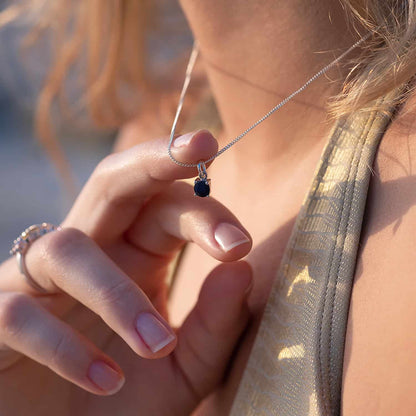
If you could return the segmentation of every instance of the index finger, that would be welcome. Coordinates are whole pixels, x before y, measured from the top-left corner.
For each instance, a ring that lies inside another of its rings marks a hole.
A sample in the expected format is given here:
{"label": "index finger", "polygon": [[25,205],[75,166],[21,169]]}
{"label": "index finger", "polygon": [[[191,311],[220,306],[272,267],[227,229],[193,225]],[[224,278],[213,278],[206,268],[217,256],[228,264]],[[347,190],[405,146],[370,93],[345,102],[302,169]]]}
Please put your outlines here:
{"label": "index finger", "polygon": [[[142,143],[124,151],[107,156],[97,167],[84,187],[67,217],[62,225],[66,227],[75,227],[81,230],[95,240],[103,244],[112,240],[126,231],[134,219],[143,203],[151,196],[163,190],[175,180],[197,176],[197,169],[178,165],[170,159],[167,150],[170,139],[160,139]],[[209,158],[218,151],[218,143],[209,131],[204,129],[175,138],[171,149],[173,156],[178,160],[185,163],[194,163]]]}

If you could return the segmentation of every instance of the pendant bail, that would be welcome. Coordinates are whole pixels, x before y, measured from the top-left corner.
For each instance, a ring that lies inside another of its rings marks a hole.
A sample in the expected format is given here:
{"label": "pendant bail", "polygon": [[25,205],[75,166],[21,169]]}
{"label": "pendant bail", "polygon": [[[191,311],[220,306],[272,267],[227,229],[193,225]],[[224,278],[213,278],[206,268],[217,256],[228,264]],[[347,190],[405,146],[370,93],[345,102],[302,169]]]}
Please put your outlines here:
{"label": "pendant bail", "polygon": [[207,174],[206,167],[204,161],[199,161],[197,165],[198,171],[198,175],[201,180],[203,180],[207,179]]}

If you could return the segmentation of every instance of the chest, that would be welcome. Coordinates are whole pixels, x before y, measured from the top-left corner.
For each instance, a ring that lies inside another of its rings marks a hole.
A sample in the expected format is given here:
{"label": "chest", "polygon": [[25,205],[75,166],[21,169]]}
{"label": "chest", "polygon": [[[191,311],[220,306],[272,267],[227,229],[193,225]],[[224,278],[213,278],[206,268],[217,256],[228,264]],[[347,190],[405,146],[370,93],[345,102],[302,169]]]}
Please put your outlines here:
{"label": "chest", "polygon": [[[248,360],[258,329],[264,308],[305,195],[310,187],[312,175],[319,157],[318,154],[299,169],[283,172],[273,181],[273,186],[267,189],[258,187],[247,187],[243,195],[239,194],[231,195],[225,181],[215,188],[215,197],[225,205],[240,221],[250,234],[253,240],[252,250],[243,260],[249,262],[252,268],[254,285],[247,302],[251,312],[251,320],[237,346],[224,383],[210,397],[206,398],[197,410],[195,415],[224,415],[228,414]],[[189,242],[180,260],[175,276],[175,281],[170,298],[170,320],[174,326],[179,326],[196,302],[201,285],[211,270],[220,263],[212,258],[196,245]],[[225,173],[213,175],[213,177],[222,178],[227,177]]]}
{"label": "chest", "polygon": [[[301,204],[303,195],[297,195],[292,200],[288,198],[285,204],[273,199],[256,207],[252,204],[250,209],[242,209],[240,204],[235,204],[236,215],[251,234],[253,241],[253,248],[244,260],[250,263],[253,270],[254,285],[248,300],[251,313],[251,320],[242,337],[230,364],[226,380],[223,385],[203,401],[194,415],[224,415],[228,414],[242,376],[256,336],[262,313],[293,227],[297,213]],[[176,279],[170,302],[170,317],[173,325],[179,325],[189,312],[195,303],[202,283],[211,270],[220,263],[212,258],[196,245],[189,243],[185,249],[176,274]]]}
{"label": "chest", "polygon": [[[254,285],[249,300],[249,305],[253,314],[261,313],[268,296],[269,291],[279,266],[297,214],[296,209],[291,210],[286,206],[279,210],[277,207],[273,210],[253,212],[237,216],[253,238],[253,247],[251,251],[243,260],[249,262],[253,270]],[[208,275],[220,262],[210,256],[195,244],[188,243],[180,260],[175,276],[174,287],[170,297],[170,319],[174,325],[180,325],[195,303],[204,280]]]}
{"label": "chest", "polygon": [[[260,313],[267,299],[270,287],[274,279],[303,199],[310,185],[310,176],[303,174],[300,170],[281,172],[269,182],[261,179],[250,183],[246,178],[240,179],[240,183],[244,183],[244,191],[229,185],[238,182],[226,169],[226,163],[224,168],[219,164],[218,170],[213,172],[211,176],[215,179],[214,197],[233,213],[250,234],[253,240],[253,247],[249,254],[242,259],[250,263],[254,274],[254,285],[249,300],[253,313]],[[221,263],[207,254],[198,246],[192,243],[188,243],[180,260],[175,275],[175,279],[170,298],[170,319],[174,325],[180,325],[195,303],[203,282],[213,268]],[[303,168],[311,175],[316,163],[307,163]],[[261,186],[264,182],[268,186]],[[274,186],[269,186],[272,181]]]}
{"label": "chest", "polygon": [[[253,238],[254,244],[252,250],[244,260],[250,263],[253,270],[254,285],[248,300],[251,313],[251,318],[232,359],[226,379],[223,385],[203,401],[193,415],[227,415],[229,412],[253,345],[261,318],[263,309],[265,305],[294,223],[295,215],[288,218],[281,217],[271,221],[269,233],[258,228],[254,230],[247,226]],[[188,244],[182,257],[176,276],[175,288],[171,298],[170,318],[174,325],[179,325],[189,312],[197,300],[199,290],[204,280],[211,270],[220,263],[209,256],[194,244]]]}

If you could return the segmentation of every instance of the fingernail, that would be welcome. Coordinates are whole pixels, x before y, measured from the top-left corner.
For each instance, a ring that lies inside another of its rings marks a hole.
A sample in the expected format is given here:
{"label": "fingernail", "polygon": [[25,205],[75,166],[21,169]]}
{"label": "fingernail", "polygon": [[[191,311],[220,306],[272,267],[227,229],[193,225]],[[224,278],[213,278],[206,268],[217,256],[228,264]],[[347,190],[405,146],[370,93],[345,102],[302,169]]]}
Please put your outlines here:
{"label": "fingernail", "polygon": [[108,365],[102,361],[94,361],[89,367],[87,376],[94,384],[102,390],[108,393],[114,393],[119,391],[124,384],[125,380],[120,374]]}
{"label": "fingernail", "polygon": [[175,335],[166,328],[166,327],[156,316],[149,312],[144,312],[139,315],[136,322],[136,328],[139,334],[144,342],[149,348],[154,353],[160,350],[170,343],[175,339]]}
{"label": "fingernail", "polygon": [[228,223],[220,223],[217,227],[214,234],[215,239],[222,249],[227,252],[236,247],[242,244],[246,243],[250,241],[249,239],[240,229],[233,225]]}
{"label": "fingernail", "polygon": [[189,145],[193,137],[196,132],[194,131],[180,136],[175,139],[173,143],[174,147],[177,148],[183,147]]}

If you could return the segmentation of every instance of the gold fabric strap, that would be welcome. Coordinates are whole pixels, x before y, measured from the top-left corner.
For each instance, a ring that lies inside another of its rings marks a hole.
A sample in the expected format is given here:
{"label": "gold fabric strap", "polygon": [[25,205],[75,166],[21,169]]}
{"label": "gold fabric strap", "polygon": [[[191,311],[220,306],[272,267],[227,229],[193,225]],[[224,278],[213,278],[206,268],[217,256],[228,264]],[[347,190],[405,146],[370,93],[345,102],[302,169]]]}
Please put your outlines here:
{"label": "gold fabric strap", "polygon": [[335,123],[315,173],[312,184],[304,200],[271,291],[251,353],[231,411],[231,416],[295,416],[314,415],[321,416],[338,415],[340,411],[341,385],[345,334],[358,245],[372,165],[378,144],[388,125],[394,109],[385,114],[380,111],[354,114]]}

